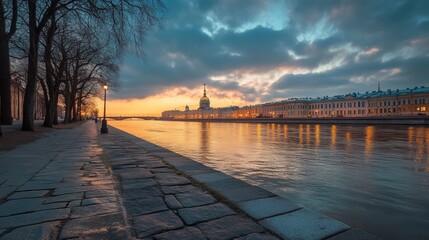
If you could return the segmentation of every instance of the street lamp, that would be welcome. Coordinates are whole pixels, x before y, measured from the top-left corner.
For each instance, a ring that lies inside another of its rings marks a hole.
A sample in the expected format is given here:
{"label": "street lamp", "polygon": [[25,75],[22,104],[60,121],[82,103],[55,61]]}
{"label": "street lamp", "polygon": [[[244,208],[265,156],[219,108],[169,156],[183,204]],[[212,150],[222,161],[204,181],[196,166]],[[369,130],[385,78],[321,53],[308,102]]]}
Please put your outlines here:
{"label": "street lamp", "polygon": [[106,116],[106,99],[107,91],[108,87],[106,82],[103,87],[104,89],[104,113],[102,123],[101,130],[101,134],[107,134],[108,132]]}

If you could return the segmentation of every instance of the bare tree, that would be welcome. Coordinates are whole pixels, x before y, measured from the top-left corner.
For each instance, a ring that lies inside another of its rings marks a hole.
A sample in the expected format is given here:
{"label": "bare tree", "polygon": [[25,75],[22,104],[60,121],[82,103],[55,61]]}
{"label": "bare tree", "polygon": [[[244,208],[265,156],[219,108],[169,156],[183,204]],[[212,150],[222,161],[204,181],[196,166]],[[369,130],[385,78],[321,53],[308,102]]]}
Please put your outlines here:
{"label": "bare tree", "polygon": [[[8,125],[12,124],[11,97],[10,86],[11,82],[11,78],[9,50],[9,41],[16,31],[16,27],[18,12],[18,5],[17,0],[13,0],[12,2],[8,1],[0,1],[0,94],[1,98],[0,115],[0,123]],[[1,126],[0,128],[0,137],[1,135]],[[7,25],[9,25],[9,29],[7,29]],[[9,10],[6,9],[8,6]]]}
{"label": "bare tree", "polygon": [[[86,26],[91,30],[91,37],[95,37],[100,36],[107,45],[116,53],[116,57],[120,57],[124,49],[133,45],[137,50],[141,50],[141,41],[144,37],[148,29],[154,25],[159,23],[158,10],[164,8],[160,0],[149,0],[145,1],[131,0],[115,0],[111,1],[93,0],[82,1],[72,0],[46,0],[44,1],[28,0],[28,20],[29,44],[28,59],[27,82],[24,100],[22,130],[34,130],[34,121],[32,116],[34,109],[35,94],[38,75],[38,64],[40,36],[45,27],[47,27],[50,20],[53,23],[52,17],[56,14],[65,15],[69,15],[77,20],[81,25]],[[74,97],[71,86],[66,85],[64,91]],[[75,80],[76,73],[70,75],[66,66],[66,73],[69,73],[68,80]],[[76,71],[77,67],[72,70]]]}

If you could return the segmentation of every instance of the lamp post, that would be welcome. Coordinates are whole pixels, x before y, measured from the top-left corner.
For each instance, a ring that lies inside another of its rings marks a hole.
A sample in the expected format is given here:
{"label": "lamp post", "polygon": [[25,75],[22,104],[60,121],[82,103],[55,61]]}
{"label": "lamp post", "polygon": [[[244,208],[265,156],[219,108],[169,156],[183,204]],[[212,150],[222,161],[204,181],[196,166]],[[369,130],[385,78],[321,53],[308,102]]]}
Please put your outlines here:
{"label": "lamp post", "polygon": [[103,87],[104,89],[104,111],[102,123],[101,130],[101,134],[107,134],[108,132],[106,116],[106,99],[107,91],[108,87],[106,82]]}

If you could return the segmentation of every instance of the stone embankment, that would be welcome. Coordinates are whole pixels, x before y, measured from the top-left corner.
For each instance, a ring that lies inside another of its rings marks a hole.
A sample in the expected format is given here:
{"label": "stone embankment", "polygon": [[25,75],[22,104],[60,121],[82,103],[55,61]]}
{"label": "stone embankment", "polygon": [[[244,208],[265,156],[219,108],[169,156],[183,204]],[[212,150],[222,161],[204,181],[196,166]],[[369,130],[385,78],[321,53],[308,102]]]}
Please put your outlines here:
{"label": "stone embankment", "polygon": [[263,189],[246,183],[163,148],[134,137],[111,127],[108,134],[98,135],[99,127],[91,121],[74,128],[54,131],[48,136],[34,142],[0,154],[0,239],[263,239],[378,239],[373,236],[300,206]]}

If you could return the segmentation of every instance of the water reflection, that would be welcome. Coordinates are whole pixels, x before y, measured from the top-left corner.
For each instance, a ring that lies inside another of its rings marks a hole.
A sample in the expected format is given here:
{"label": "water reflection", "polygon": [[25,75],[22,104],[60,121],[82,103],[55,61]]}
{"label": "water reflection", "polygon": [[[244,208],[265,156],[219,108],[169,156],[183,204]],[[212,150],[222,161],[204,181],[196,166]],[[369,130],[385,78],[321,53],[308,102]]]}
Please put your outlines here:
{"label": "water reflection", "polygon": [[370,160],[371,158],[372,151],[373,147],[373,143],[374,133],[375,127],[373,126],[367,126],[365,129],[365,151],[364,149],[366,160]]}
{"label": "water reflection", "polygon": [[315,134],[316,142],[316,146],[319,146],[320,144],[320,126],[321,125],[317,124],[315,126]]}
{"label": "water reflection", "polygon": [[337,129],[336,125],[332,125],[331,128],[331,144],[332,148],[335,148],[336,144],[337,133]]}
{"label": "water reflection", "polygon": [[310,125],[214,123],[146,121],[109,121],[110,124],[154,143],[160,145],[251,183],[259,185],[301,204],[345,222],[354,227],[361,228],[386,239],[426,239],[429,234],[429,153],[429,127],[379,126]]}

